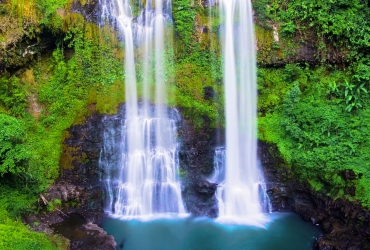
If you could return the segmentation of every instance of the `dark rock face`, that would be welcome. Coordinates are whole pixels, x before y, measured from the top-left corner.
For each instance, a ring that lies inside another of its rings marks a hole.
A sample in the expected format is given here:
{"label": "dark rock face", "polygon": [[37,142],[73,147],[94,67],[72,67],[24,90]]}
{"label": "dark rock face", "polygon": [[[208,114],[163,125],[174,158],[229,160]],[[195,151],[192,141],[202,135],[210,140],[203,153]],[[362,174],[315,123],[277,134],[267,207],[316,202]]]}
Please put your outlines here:
{"label": "dark rock face", "polygon": [[214,218],[218,216],[218,203],[216,198],[214,195],[218,184],[208,182],[203,175],[191,170],[187,175],[184,181],[185,185],[183,192],[183,200],[185,204],[187,211],[194,215],[199,216],[205,216],[209,217]]}
{"label": "dark rock face", "polygon": [[215,92],[213,88],[209,86],[208,87],[204,87],[203,91],[204,93],[204,99],[209,100],[213,100],[213,99],[215,96]]}
{"label": "dark rock face", "polygon": [[[84,124],[71,127],[66,133],[65,137],[61,162],[61,174],[56,186],[60,193],[63,202],[74,201],[79,205],[75,208],[71,207],[68,208],[67,212],[76,212],[82,215],[88,221],[95,222],[101,219],[102,213],[102,194],[100,180],[99,156],[102,143],[102,130],[101,115],[92,115]],[[54,190],[53,187],[49,190],[52,194]]]}
{"label": "dark rock face", "polygon": [[88,0],[86,4],[84,5],[81,4],[80,1],[76,0],[72,2],[72,4],[70,10],[72,12],[81,14],[85,19],[88,22],[96,23],[100,23],[100,13],[101,11],[99,7],[99,1],[97,0]]}
{"label": "dark rock face", "polygon": [[209,129],[206,117],[205,120],[205,125],[203,129],[197,130],[186,122],[187,121],[182,120],[178,133],[180,138],[180,150],[179,152],[180,168],[186,172],[186,176],[183,179],[183,198],[187,211],[197,216],[207,216],[213,218],[217,217],[218,213],[218,205],[216,197],[214,196],[217,187],[217,183],[211,183],[206,180],[206,176],[210,175],[213,171],[214,157],[214,150],[217,145],[222,145],[224,140],[222,131],[218,131],[214,129]]}
{"label": "dark rock face", "polygon": [[[296,179],[294,179],[291,172],[285,168],[283,163],[277,155],[277,148],[259,141],[259,157],[263,166],[269,194],[275,211],[293,211],[300,215],[306,221],[318,225],[322,228],[324,235],[316,239],[315,248],[324,250],[365,249],[370,249],[370,211],[366,210],[359,204],[339,199],[335,200],[323,194],[319,194],[313,191],[303,183],[299,183]],[[355,176],[351,173],[345,173],[350,179]]]}
{"label": "dark rock face", "polygon": [[[93,114],[84,124],[74,126],[67,130],[64,135],[63,151],[60,163],[61,165],[60,176],[54,185],[51,186],[43,195],[48,202],[59,200],[61,204],[55,205],[56,209],[45,214],[33,215],[23,219],[27,224],[32,225],[34,230],[52,233],[53,231],[49,225],[57,224],[69,219],[71,214],[78,214],[88,223],[99,223],[103,216],[102,198],[102,186],[100,182],[100,171],[98,162],[102,141],[102,130],[101,115]],[[87,224],[79,231],[85,231],[89,233],[77,242],[71,241],[71,249],[115,249],[113,237],[104,235],[103,230],[92,224]],[[47,211],[44,203],[40,201],[38,205]]]}
{"label": "dark rock face", "polygon": [[55,43],[58,38],[61,34],[55,34],[51,35],[51,32],[45,29],[42,33],[38,34],[38,39],[32,38],[25,36],[20,40],[13,44],[8,44],[5,49],[0,51],[0,73],[7,71],[11,73],[15,73],[19,70],[26,67],[31,62],[35,59],[37,54],[46,54],[51,51],[55,48]]}

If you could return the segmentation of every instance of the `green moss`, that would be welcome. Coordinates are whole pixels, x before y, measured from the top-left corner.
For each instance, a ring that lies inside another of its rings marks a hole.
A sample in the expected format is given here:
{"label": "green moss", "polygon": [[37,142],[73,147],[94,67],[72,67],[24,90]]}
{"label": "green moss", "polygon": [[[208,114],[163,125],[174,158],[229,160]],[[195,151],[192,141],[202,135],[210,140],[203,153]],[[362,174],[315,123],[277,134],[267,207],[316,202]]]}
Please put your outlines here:
{"label": "green moss", "polygon": [[274,44],[273,30],[259,25],[257,25],[259,24],[255,25],[255,31],[257,42],[257,48],[258,46],[257,55],[257,62],[261,64],[272,64],[277,62],[282,57],[282,53],[280,49],[274,47],[275,43]]}

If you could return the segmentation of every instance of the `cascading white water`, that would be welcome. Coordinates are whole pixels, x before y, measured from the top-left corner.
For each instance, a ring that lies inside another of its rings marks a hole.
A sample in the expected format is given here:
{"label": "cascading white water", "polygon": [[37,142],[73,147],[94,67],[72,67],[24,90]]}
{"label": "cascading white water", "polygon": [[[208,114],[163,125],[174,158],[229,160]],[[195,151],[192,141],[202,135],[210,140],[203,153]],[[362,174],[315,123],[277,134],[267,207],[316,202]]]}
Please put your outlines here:
{"label": "cascading white water", "polygon": [[251,0],[220,0],[221,10],[221,14],[224,19],[224,31],[222,44],[224,60],[225,109],[226,121],[226,159],[225,182],[219,186],[217,193],[219,201],[219,216],[222,218],[233,218],[237,221],[244,223],[255,224],[263,224],[264,218],[260,201],[260,184],[263,178],[260,173],[257,161],[257,145],[256,130],[257,108],[256,69],[256,50],[254,33]]}
{"label": "cascading white water", "polygon": [[[124,117],[116,116],[118,125],[108,119],[105,123],[104,146],[101,153],[100,162],[106,173],[104,178],[106,183],[107,199],[106,211],[115,215],[130,218],[140,216],[170,213],[180,214],[185,212],[181,197],[180,183],[177,177],[178,171],[176,128],[174,117],[169,115],[165,103],[166,98],[164,56],[164,46],[165,24],[170,18],[171,8],[171,1],[156,0],[154,4],[150,0],[146,1],[146,5],[134,23],[129,0],[101,0],[103,18],[116,19],[117,27],[124,39],[125,47],[125,88],[126,100]],[[141,61],[143,65],[143,105],[139,105],[138,100],[135,66],[135,44],[142,52]],[[151,69],[154,65],[155,71],[155,105],[150,105],[149,101],[151,89]],[[154,50],[155,52],[154,61],[150,53]]]}
{"label": "cascading white water", "polygon": [[[185,212],[182,202],[179,182],[177,175],[179,169],[177,145],[175,138],[177,131],[176,124],[179,118],[177,111],[173,109],[169,118],[159,118],[155,116],[155,106],[149,106],[149,110],[145,111],[151,118],[144,115],[144,108],[139,107],[139,117],[127,117],[123,112],[115,116],[105,117],[103,121],[104,127],[104,144],[100,156],[100,165],[104,168],[105,172],[104,178],[107,196],[106,201],[106,212],[116,215],[130,218],[137,216],[170,213],[180,214]],[[128,147],[129,146],[130,134],[134,134],[137,144],[142,148],[131,152]],[[157,147],[156,131],[161,127],[162,143],[161,147]]]}
{"label": "cascading white water", "polygon": [[[224,196],[225,186],[226,188],[225,182],[226,160],[226,150],[221,147],[215,149],[214,154],[214,170],[212,175],[207,178],[210,182],[219,184],[218,189],[216,195],[219,201],[220,211],[224,211],[225,207]],[[267,194],[266,189],[266,184],[264,181],[263,176],[260,172],[259,176],[258,183],[257,181],[260,202],[261,212],[272,212],[272,207],[269,196]],[[249,219],[245,222],[252,222],[254,221]],[[225,217],[225,213],[220,215]],[[233,218],[236,220],[239,218]],[[223,219],[228,219],[227,217]]]}
{"label": "cascading white water", "polygon": [[213,183],[221,183],[225,181],[225,155],[226,153],[224,148],[217,148],[215,149],[214,162],[214,169],[213,173],[210,177],[206,178],[209,179],[207,180]]}

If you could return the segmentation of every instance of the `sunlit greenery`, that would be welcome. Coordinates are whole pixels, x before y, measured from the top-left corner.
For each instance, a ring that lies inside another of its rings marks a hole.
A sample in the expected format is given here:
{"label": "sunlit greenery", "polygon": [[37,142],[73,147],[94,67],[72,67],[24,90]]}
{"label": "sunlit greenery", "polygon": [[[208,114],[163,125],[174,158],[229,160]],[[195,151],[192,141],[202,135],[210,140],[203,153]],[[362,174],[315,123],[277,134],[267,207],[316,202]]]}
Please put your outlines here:
{"label": "sunlit greenery", "polygon": [[[349,82],[355,81],[354,76],[348,71],[329,69],[325,67],[321,67],[314,69],[292,65],[288,65],[283,69],[276,70],[264,69],[259,69],[259,86],[260,90],[259,103],[260,116],[259,120],[260,138],[265,141],[277,144],[280,152],[287,164],[302,181],[307,181],[317,190],[334,197],[341,197],[345,196],[349,199],[358,198],[365,206],[370,206],[369,185],[370,173],[369,156],[367,152],[370,145],[369,134],[370,114],[368,96],[366,90],[353,91],[354,95],[357,95],[356,100],[361,106],[351,105],[352,109],[348,110]],[[357,180],[345,180],[344,171],[353,170],[358,176]],[[355,198],[348,191],[353,185],[356,189]]]}

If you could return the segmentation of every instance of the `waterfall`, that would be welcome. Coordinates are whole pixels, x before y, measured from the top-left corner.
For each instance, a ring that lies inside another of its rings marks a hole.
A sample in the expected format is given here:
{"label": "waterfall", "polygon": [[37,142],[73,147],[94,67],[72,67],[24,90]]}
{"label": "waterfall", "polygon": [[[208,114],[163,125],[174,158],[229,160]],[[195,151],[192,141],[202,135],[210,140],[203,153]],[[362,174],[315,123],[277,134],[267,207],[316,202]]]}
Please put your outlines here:
{"label": "waterfall", "polygon": [[[126,99],[125,108],[119,115],[104,118],[104,142],[100,157],[100,165],[104,170],[103,180],[106,187],[106,212],[117,216],[128,217],[144,216],[160,214],[180,214],[185,212],[181,196],[180,184],[178,178],[179,167],[178,158],[178,144],[176,140],[178,116],[176,109],[169,110],[165,105],[166,100],[164,43],[165,27],[166,22],[171,21],[171,0],[166,0],[147,0],[144,6],[139,6],[141,10],[139,15],[134,18],[132,12],[132,6],[129,0],[100,0],[102,20],[108,19],[117,28],[125,46],[125,60],[124,64],[125,76],[125,91]],[[143,89],[142,100],[138,96],[138,88],[135,65],[141,64],[143,71]],[[155,93],[154,100],[154,105],[150,105],[151,92],[154,88]],[[152,83],[153,78],[155,79],[155,87]],[[154,51],[154,55],[150,54]]]}
{"label": "waterfall", "polygon": [[261,201],[261,183],[263,183],[263,177],[258,167],[256,130],[257,124],[257,100],[256,77],[256,49],[254,33],[251,0],[220,0],[222,18],[224,19],[222,49],[223,47],[224,65],[224,75],[225,97],[226,132],[225,181],[218,187],[217,194],[219,201],[219,216],[222,218],[233,218],[239,222],[262,224],[265,219],[263,212]]}
{"label": "waterfall", "polygon": [[225,181],[225,159],[226,153],[224,148],[220,147],[215,149],[214,160],[214,169],[213,173],[210,177],[206,178],[208,179],[208,181],[215,183],[221,183]]}

